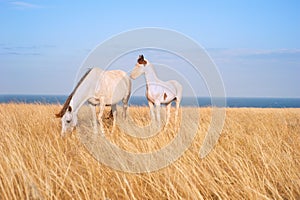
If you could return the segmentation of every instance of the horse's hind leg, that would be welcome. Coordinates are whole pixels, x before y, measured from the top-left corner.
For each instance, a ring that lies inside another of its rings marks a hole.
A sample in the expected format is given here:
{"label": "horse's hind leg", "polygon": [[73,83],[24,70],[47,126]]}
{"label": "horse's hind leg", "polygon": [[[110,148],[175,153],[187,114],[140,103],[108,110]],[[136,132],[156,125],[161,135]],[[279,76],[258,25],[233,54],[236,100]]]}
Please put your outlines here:
{"label": "horse's hind leg", "polygon": [[112,105],[111,106],[112,111],[111,109],[113,116],[113,123],[112,132],[114,132],[116,123],[117,115],[117,113],[116,104]]}
{"label": "horse's hind leg", "polygon": [[157,124],[159,128],[161,124],[160,111],[160,102],[155,102],[156,117],[156,120],[158,124]]}
{"label": "horse's hind leg", "polygon": [[176,97],[176,101],[175,116],[175,124],[177,123],[178,117],[179,107],[181,102],[182,96],[182,85],[176,81],[172,80],[174,81],[170,81],[175,87],[177,91]]}
{"label": "horse's hind leg", "polygon": [[123,103],[123,119],[125,120],[127,116],[128,112],[127,110],[128,108],[128,102],[130,97],[131,91],[131,81],[129,77],[128,77],[124,79],[126,83],[127,89],[127,91],[122,101]]}
{"label": "horse's hind leg", "polygon": [[168,105],[167,103],[166,109],[167,113],[166,114],[166,124],[164,125],[168,125],[169,123],[170,117],[171,103],[172,105],[171,101]]}
{"label": "horse's hind leg", "polygon": [[127,112],[128,109],[128,98],[124,98],[122,102],[123,102],[123,115],[122,113],[123,119],[126,119],[127,117],[128,112],[127,114],[128,110]]}
{"label": "horse's hind leg", "polygon": [[175,115],[175,125],[177,123],[178,117],[179,108],[181,99],[178,99],[177,97],[176,102]]}

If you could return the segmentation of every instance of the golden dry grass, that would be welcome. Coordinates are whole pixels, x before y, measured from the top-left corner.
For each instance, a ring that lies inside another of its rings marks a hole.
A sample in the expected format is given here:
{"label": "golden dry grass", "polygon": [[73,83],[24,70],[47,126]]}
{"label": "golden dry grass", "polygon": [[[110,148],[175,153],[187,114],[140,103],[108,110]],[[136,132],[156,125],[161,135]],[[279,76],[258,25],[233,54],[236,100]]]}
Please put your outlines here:
{"label": "golden dry grass", "polygon": [[[278,109],[230,108],[226,109],[226,120],[220,139],[213,151],[203,159],[199,159],[199,151],[210,122],[211,108],[200,108],[200,126],[191,146],[179,159],[169,166],[160,170],[149,173],[133,174],[114,170],[96,161],[88,152],[75,133],[64,138],[60,138],[60,120],[54,118],[54,113],[59,111],[60,105],[16,104],[0,104],[0,199],[144,199],[300,199],[300,109]],[[107,136],[111,141],[129,150],[136,151],[140,149],[154,149],[171,140],[174,136],[173,131],[167,130],[165,134],[158,135],[159,139],[149,139],[149,141],[141,142],[118,131],[112,135]],[[136,120],[148,120],[148,108],[137,107],[130,109],[131,116]]]}

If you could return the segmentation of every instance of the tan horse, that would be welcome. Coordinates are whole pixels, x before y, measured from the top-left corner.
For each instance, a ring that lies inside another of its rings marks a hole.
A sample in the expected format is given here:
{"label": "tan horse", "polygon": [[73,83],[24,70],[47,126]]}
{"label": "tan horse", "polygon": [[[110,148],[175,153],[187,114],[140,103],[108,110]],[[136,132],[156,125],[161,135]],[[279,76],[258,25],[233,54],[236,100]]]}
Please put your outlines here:
{"label": "tan horse", "polygon": [[156,109],[156,121],[160,124],[160,104],[166,104],[167,111],[166,124],[170,123],[169,122],[170,116],[170,110],[172,101],[176,101],[175,119],[175,123],[177,122],[179,106],[182,98],[182,88],[181,84],[174,80],[164,81],[160,80],[157,76],[154,70],[152,64],[148,60],[144,59],[144,55],[140,55],[138,59],[135,67],[131,73],[130,78],[135,79],[141,75],[145,74],[147,88],[146,95],[150,109],[150,114],[153,121],[155,117],[154,114],[154,104]]}
{"label": "tan horse", "polygon": [[99,68],[93,68],[88,70],[78,83],[77,85],[67,99],[62,109],[56,116],[57,117],[61,118],[62,124],[62,128],[61,135],[64,136],[67,130],[72,130],[77,124],[77,114],[81,106],[87,101],[88,101],[91,106],[99,106],[98,122],[99,122],[102,134],[104,130],[103,127],[102,116],[106,105],[110,105],[112,110],[113,117],[113,130],[114,130],[116,121],[116,117],[117,113],[116,104],[121,101],[123,102],[123,118],[126,118],[127,113],[128,101],[130,96],[131,90],[131,81],[127,74],[123,71],[119,70],[104,71]]}

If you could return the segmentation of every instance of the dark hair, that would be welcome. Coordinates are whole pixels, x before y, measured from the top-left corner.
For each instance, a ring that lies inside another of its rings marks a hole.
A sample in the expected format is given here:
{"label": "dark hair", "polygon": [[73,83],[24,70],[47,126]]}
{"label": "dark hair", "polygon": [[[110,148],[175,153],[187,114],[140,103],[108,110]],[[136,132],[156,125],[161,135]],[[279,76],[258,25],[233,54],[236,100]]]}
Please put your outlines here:
{"label": "dark hair", "polygon": [[92,69],[91,67],[82,77],[79,82],[78,82],[76,86],[66,100],[63,106],[63,107],[59,113],[58,113],[54,115],[58,118],[64,117],[63,116],[66,112],[67,110],[71,112],[73,107],[69,106],[71,100],[77,89],[89,73]]}

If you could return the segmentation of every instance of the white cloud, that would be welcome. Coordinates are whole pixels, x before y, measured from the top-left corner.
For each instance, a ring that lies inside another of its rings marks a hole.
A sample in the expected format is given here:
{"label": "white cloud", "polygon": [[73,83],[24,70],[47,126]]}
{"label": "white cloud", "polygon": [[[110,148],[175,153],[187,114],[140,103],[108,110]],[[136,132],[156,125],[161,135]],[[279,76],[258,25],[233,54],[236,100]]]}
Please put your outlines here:
{"label": "white cloud", "polygon": [[241,57],[248,56],[268,56],[272,55],[276,56],[281,55],[299,55],[300,53],[300,49],[223,49],[219,48],[221,49],[207,49],[208,52],[214,55],[219,55],[233,57],[238,57],[243,56]]}
{"label": "white cloud", "polygon": [[208,52],[216,63],[220,65],[224,64],[228,64],[239,63],[239,64],[248,63],[259,62],[264,63],[268,62],[279,63],[285,64],[292,63],[299,65],[300,63],[300,49],[223,49],[219,48],[221,49],[207,49]]}
{"label": "white cloud", "polygon": [[30,9],[42,8],[42,6],[35,4],[22,1],[13,1],[9,3],[15,7],[15,8],[28,9],[32,8]]}
{"label": "white cloud", "polygon": [[3,56],[9,55],[16,56],[23,56],[32,55],[36,56],[37,55],[41,55],[51,49],[56,48],[56,46],[54,45],[45,44],[39,45],[16,46],[12,45],[7,45],[3,44],[2,46],[0,43],[0,55]]}

